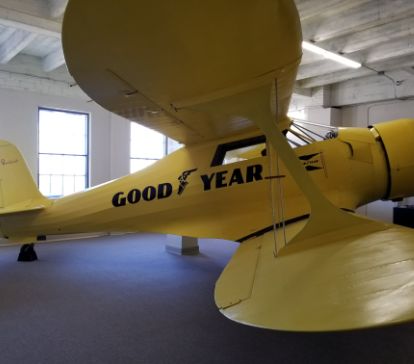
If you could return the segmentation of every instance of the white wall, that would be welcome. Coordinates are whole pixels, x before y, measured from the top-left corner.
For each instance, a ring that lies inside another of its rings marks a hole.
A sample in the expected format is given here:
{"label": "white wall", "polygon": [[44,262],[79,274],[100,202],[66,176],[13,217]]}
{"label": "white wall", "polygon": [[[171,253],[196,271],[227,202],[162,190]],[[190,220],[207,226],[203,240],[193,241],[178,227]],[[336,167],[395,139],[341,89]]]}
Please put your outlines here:
{"label": "white wall", "polygon": [[75,111],[86,112],[90,114],[90,185],[93,186],[129,173],[129,121],[108,112],[95,103],[79,98],[74,98],[59,96],[53,96],[25,91],[5,89],[0,89],[0,138],[15,143],[24,156],[36,180],[38,164],[37,163],[38,113],[38,107],[44,107]]}
{"label": "white wall", "polygon": [[308,121],[320,124],[336,126],[341,125],[342,121],[342,114],[341,109],[336,108],[332,108],[312,107],[314,108],[309,108],[307,113]]}
{"label": "white wall", "polygon": [[402,118],[414,118],[414,100],[396,100],[392,101],[380,103],[367,104],[350,107],[344,107],[342,110],[342,126],[360,126],[365,127],[377,123]]}

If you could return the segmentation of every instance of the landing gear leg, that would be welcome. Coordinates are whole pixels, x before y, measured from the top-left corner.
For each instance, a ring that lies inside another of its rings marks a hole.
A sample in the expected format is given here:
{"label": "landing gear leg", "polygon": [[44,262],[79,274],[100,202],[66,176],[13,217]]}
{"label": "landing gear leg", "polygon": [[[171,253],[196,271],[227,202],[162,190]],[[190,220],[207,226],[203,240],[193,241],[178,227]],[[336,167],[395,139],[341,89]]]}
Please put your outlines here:
{"label": "landing gear leg", "polygon": [[34,261],[38,259],[36,252],[34,249],[34,243],[29,243],[31,244],[26,244],[22,245],[17,261],[24,262]]}

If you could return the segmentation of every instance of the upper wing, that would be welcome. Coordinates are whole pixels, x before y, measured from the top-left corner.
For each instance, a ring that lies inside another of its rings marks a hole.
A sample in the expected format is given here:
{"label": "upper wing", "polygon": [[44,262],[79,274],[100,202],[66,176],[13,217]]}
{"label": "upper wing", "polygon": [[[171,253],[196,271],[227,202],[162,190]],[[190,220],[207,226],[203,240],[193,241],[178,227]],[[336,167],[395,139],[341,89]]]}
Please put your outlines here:
{"label": "upper wing", "polygon": [[[70,0],[66,11],[62,31],[64,53],[69,70],[81,88],[94,100],[106,109],[158,131],[185,144],[191,144],[254,130],[258,126],[240,108],[241,104],[254,105],[263,102],[252,95],[235,99],[230,98],[264,85],[271,85],[278,79],[277,87],[268,88],[265,95],[267,106],[272,102],[276,120],[282,120],[286,115],[301,54],[301,33],[298,15],[293,0],[262,0],[258,1],[236,0],[213,0],[198,2],[187,0],[174,1],[156,0],[151,1],[135,0],[124,0],[117,2],[110,0]],[[214,105],[214,109],[201,105],[220,99],[220,105]]]}
{"label": "upper wing", "polygon": [[[328,331],[345,330],[393,324],[414,319],[414,230],[395,225],[373,224],[368,223],[365,227],[352,228],[293,243],[279,251],[278,256],[274,256],[274,236],[272,232],[245,242],[239,248],[217,282],[215,294],[216,302],[222,313],[233,320],[256,326],[281,330],[300,331]],[[287,227],[288,237],[297,233],[303,226],[305,222],[298,222]]]}

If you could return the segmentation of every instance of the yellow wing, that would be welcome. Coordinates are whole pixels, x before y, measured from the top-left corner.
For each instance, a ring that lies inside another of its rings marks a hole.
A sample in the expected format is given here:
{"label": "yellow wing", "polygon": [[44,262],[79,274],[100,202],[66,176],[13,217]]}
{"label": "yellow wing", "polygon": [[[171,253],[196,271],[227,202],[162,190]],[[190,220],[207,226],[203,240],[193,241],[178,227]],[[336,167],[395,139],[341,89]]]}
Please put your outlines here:
{"label": "yellow wing", "polygon": [[[71,0],[66,11],[63,26],[63,46],[69,70],[86,93],[107,109],[160,131],[177,140],[189,144],[241,133],[260,128],[286,165],[311,204],[312,217],[304,234],[319,233],[321,224],[339,227],[360,222],[345,215],[328,203],[309,178],[279,130],[289,127],[290,120],[286,117],[301,54],[301,32],[298,14],[293,0],[262,0],[253,2],[249,0],[213,0],[200,3],[189,0],[181,0],[176,2],[125,0],[119,3],[108,0]],[[79,21],[94,18],[93,22]]]}
{"label": "yellow wing", "polygon": [[[286,115],[301,54],[301,33],[298,15],[293,0],[212,0],[201,2],[186,0],[173,1],[113,0],[71,0],[66,11],[63,27],[63,46],[69,70],[82,88],[90,97],[107,109],[159,131],[185,144],[192,144],[248,132],[259,128],[265,133],[269,149],[273,148],[309,202],[311,212],[308,221],[287,226],[287,247],[278,246],[280,229],[244,243],[222,275],[216,287],[216,300],[223,313],[235,320],[253,325],[278,329],[307,331],[339,330],[393,323],[414,318],[411,286],[413,249],[409,243],[414,237],[411,231],[356,217],[333,206],[315,185],[280,132],[291,124]],[[273,193],[269,200],[274,210],[278,202]]]}
{"label": "yellow wing", "polygon": [[[217,282],[215,293],[215,300],[222,313],[233,320],[250,325],[280,330],[299,331],[333,331],[387,325],[414,319],[414,313],[414,230],[407,228],[384,224],[375,230],[369,223],[364,227],[360,227],[359,231],[345,230],[302,241],[295,246],[295,242],[279,251],[277,258],[273,255],[275,243],[273,232],[245,241],[239,248]],[[287,235],[293,235],[303,227],[305,221],[287,225]],[[283,238],[279,235],[279,242]]]}
{"label": "yellow wing", "polygon": [[[63,44],[66,61],[69,70],[80,86],[91,98],[107,109],[158,131],[185,144],[191,144],[233,135],[257,129],[257,125],[244,113],[239,112],[239,102],[233,107],[231,99],[226,101],[226,108],[203,109],[197,105],[245,92],[261,85],[272,84],[275,78],[279,79],[277,90],[278,105],[273,105],[278,120],[282,120],[286,115],[301,54],[301,31],[297,11],[292,0],[229,1],[213,0],[198,2],[187,0],[174,1],[156,0],[151,1],[123,0],[119,2],[108,0],[70,0],[66,11],[63,26]],[[248,104],[262,103],[249,96]],[[265,98],[268,106],[271,98],[270,92]]]}

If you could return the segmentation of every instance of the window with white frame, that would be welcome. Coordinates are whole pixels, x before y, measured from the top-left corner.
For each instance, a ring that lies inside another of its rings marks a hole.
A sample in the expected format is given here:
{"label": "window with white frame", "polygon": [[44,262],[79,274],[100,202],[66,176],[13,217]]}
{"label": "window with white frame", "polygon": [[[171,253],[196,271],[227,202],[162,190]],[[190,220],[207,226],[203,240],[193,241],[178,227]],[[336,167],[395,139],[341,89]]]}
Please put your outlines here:
{"label": "window with white frame", "polygon": [[89,114],[84,113],[43,108],[39,108],[38,129],[38,145],[39,149],[38,164],[38,177],[39,189],[45,196],[56,197],[70,194],[85,189],[88,185],[88,144]]}
{"label": "window with white frame", "polygon": [[145,127],[134,122],[131,122],[130,147],[130,172],[132,173],[143,169],[154,163],[168,154],[180,148],[181,144],[172,139],[168,138],[164,135],[151,129]]}

